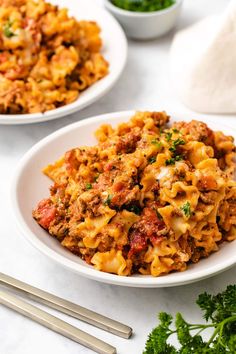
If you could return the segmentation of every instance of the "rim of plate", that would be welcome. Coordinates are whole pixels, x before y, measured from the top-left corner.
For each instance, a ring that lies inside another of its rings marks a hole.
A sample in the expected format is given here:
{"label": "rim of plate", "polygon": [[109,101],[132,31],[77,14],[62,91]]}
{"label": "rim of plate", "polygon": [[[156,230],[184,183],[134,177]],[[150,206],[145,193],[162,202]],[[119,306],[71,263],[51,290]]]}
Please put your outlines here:
{"label": "rim of plate", "polygon": [[[119,48],[123,48],[119,52],[119,66],[113,71],[109,72],[107,76],[98,81],[81,93],[81,94],[77,100],[71,103],[58,108],[41,113],[15,114],[0,114],[0,125],[13,125],[28,124],[35,123],[44,122],[55,119],[64,117],[83,109],[98,100],[103,96],[113,87],[120,77],[123,71],[126,64],[127,60],[128,45],[126,36],[122,28],[116,19],[104,8],[95,4],[92,0],[86,0],[87,3],[96,8],[96,12],[99,12],[103,18],[106,18],[112,25],[116,32],[119,37]],[[99,91],[91,89],[97,86],[101,87]],[[99,22],[98,24],[100,25],[103,31],[103,25]],[[103,46],[107,44],[104,42]],[[87,91],[90,89],[89,93],[89,95]],[[89,5],[87,4],[87,5],[89,9]]]}
{"label": "rim of plate", "polygon": [[[224,271],[236,265],[236,256],[225,259],[223,263],[215,264],[197,272],[193,275],[188,273],[187,270],[183,272],[170,273],[170,275],[179,275],[170,279],[167,274],[159,277],[137,275],[125,277],[99,271],[92,267],[86,267],[71,260],[58,253],[42,242],[37,238],[25,221],[19,207],[17,195],[17,190],[21,175],[25,167],[37,151],[55,139],[73,130],[87,125],[91,123],[102,123],[109,119],[109,124],[120,118],[126,120],[136,112],[134,111],[120,111],[122,112],[108,113],[85,119],[81,121],[73,123],[58,130],[47,136],[34,145],[21,159],[18,164],[12,181],[11,194],[11,202],[16,222],[23,236],[27,240],[37,249],[42,253],[61,265],[82,276],[105,283],[130,287],[134,287],[153,288],[179,286],[199,281],[208,278]],[[187,114],[168,112],[171,117],[180,117],[184,120],[191,120],[191,116]],[[236,137],[236,130],[224,124],[219,123],[223,131],[234,131]],[[203,121],[213,124],[216,124],[214,120],[201,114]],[[197,120],[199,118],[199,114],[193,114]]]}

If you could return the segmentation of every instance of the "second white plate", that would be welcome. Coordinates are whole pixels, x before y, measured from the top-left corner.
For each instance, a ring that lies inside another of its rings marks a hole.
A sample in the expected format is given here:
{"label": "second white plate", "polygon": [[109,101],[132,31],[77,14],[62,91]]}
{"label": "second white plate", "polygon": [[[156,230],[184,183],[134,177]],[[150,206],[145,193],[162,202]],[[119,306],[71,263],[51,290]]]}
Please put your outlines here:
{"label": "second white plate", "polygon": [[[114,126],[121,122],[128,121],[134,112],[126,112],[112,113],[95,117],[81,121],[63,128],[45,138],[38,143],[24,156],[19,165],[14,179],[12,192],[13,208],[18,224],[23,234],[33,245],[47,256],[64,266],[79,274],[95,280],[118,285],[138,287],[160,287],[175,286],[193,282],[216,274],[236,264],[236,241],[222,244],[219,251],[200,261],[196,264],[190,265],[186,271],[173,273],[156,278],[151,276],[134,275],[129,277],[119,276],[98,271],[64,248],[61,245],[57,240],[53,238],[35,222],[32,216],[32,210],[40,200],[48,196],[51,182],[41,171],[42,167],[53,162],[71,148],[82,145],[93,145],[97,143],[94,136],[94,132],[102,123],[109,123]],[[203,119],[213,130],[221,130],[228,135],[233,135],[236,139],[236,133],[233,129],[226,127],[221,124],[219,119],[214,121]],[[197,117],[188,115],[187,117],[179,114],[173,114],[172,119],[177,121],[184,120],[188,121]]]}
{"label": "second white plate", "polygon": [[78,111],[99,99],[109,91],[119,78],[124,68],[127,57],[127,41],[124,33],[121,27],[115,19],[104,9],[99,6],[92,0],[46,0],[52,3],[68,9],[69,11],[69,15],[73,16],[77,19],[96,21],[101,29],[101,35],[103,44],[102,53],[105,58],[109,63],[109,74],[105,77],[81,93],[78,99],[72,103],[59,108],[48,111],[44,113],[22,114],[12,115],[14,114],[0,114],[0,124],[25,124],[42,122],[62,117]]}

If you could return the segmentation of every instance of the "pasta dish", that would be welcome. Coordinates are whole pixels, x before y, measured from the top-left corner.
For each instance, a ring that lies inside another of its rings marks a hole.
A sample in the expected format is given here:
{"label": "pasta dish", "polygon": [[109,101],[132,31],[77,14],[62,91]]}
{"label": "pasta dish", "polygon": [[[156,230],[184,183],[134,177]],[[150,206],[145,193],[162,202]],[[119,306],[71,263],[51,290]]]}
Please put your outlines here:
{"label": "pasta dish", "polygon": [[49,197],[41,201],[32,213],[36,221],[66,248],[93,266],[98,270],[125,276],[135,274],[158,276],[174,271],[184,271],[189,263],[194,263],[216,251],[222,242],[236,240],[236,184],[234,180],[235,160],[235,147],[233,137],[224,135],[221,131],[214,132],[204,123],[196,120],[170,123],[168,115],[164,112],[137,112],[129,121],[121,124],[115,128],[110,125],[103,125],[96,131],[97,145],[76,147],[66,152],[57,162],[44,168],[44,173],[53,181]]}
{"label": "pasta dish", "polygon": [[108,73],[108,64],[100,53],[101,45],[100,30],[96,22],[78,21],[74,18],[69,16],[66,9],[61,9],[42,0],[0,0],[0,114],[17,114],[43,112],[57,108],[75,101],[81,92],[103,77]]}

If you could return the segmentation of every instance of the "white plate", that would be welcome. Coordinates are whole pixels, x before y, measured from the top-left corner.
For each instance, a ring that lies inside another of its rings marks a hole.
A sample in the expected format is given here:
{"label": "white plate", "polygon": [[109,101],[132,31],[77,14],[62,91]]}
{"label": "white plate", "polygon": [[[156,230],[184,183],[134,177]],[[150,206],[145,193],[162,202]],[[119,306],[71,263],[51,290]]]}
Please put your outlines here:
{"label": "white plate", "polygon": [[[32,217],[32,210],[40,200],[48,196],[51,182],[48,178],[41,173],[41,169],[46,165],[53,162],[68,150],[74,147],[82,145],[92,145],[96,143],[94,136],[94,131],[103,123],[110,123],[114,125],[123,121],[127,121],[134,112],[128,112],[111,113],[84,120],[65,127],[46,137],[30,149],[22,159],[17,169],[13,183],[12,195],[13,207],[18,225],[24,235],[35,247],[48,256],[62,265],[79,274],[95,280],[118,285],[140,287],[163,287],[180,285],[193,282],[216,274],[236,264],[236,241],[229,243],[224,243],[216,253],[194,265],[190,265],[185,272],[174,273],[156,278],[149,276],[136,275],[129,277],[119,276],[98,271],[93,268],[61,246],[57,240],[48,235],[48,233],[39,226]],[[236,139],[236,131],[219,123],[204,119],[213,130],[222,130],[226,134],[233,135]],[[191,120],[189,114],[187,118],[179,114],[177,115],[173,114],[173,120]]]}
{"label": "white plate", "polygon": [[79,20],[82,19],[96,21],[101,29],[101,35],[103,43],[102,54],[109,63],[109,74],[97,82],[81,93],[78,99],[72,103],[59,108],[42,113],[24,114],[19,114],[15,115],[11,114],[0,114],[0,124],[24,124],[42,122],[62,117],[78,111],[99,99],[109,91],[119,78],[124,68],[127,57],[127,41],[124,33],[121,27],[118,23],[106,10],[101,7],[97,6],[93,0],[47,0],[50,2],[69,9],[69,14],[72,15]]}

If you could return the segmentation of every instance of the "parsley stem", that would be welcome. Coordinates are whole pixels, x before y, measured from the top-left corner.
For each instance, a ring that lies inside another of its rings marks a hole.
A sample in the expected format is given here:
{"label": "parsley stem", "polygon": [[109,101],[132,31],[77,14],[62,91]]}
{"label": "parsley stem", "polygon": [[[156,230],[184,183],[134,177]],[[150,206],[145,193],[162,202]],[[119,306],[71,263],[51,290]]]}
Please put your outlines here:
{"label": "parsley stem", "polygon": [[219,341],[221,342],[221,340],[220,339],[223,332],[223,329],[226,324],[232,322],[236,322],[236,315],[234,315],[232,316],[228,318],[227,318],[218,324],[215,330],[207,343],[207,347],[209,347],[209,346],[214,339],[218,333],[219,331],[220,333]]}
{"label": "parsley stem", "polygon": [[205,328],[201,328],[195,335],[196,336],[198,336],[201,332],[205,330]]}
{"label": "parsley stem", "polygon": [[191,331],[193,328],[193,330],[201,328],[207,328],[216,327],[216,325],[212,324],[206,324],[208,325],[202,324],[195,324],[193,325],[189,323],[187,323],[190,327]]}
{"label": "parsley stem", "polygon": [[207,345],[205,346],[209,347],[211,343],[214,339],[218,333],[219,331],[219,326],[217,326],[215,330],[207,343]]}

